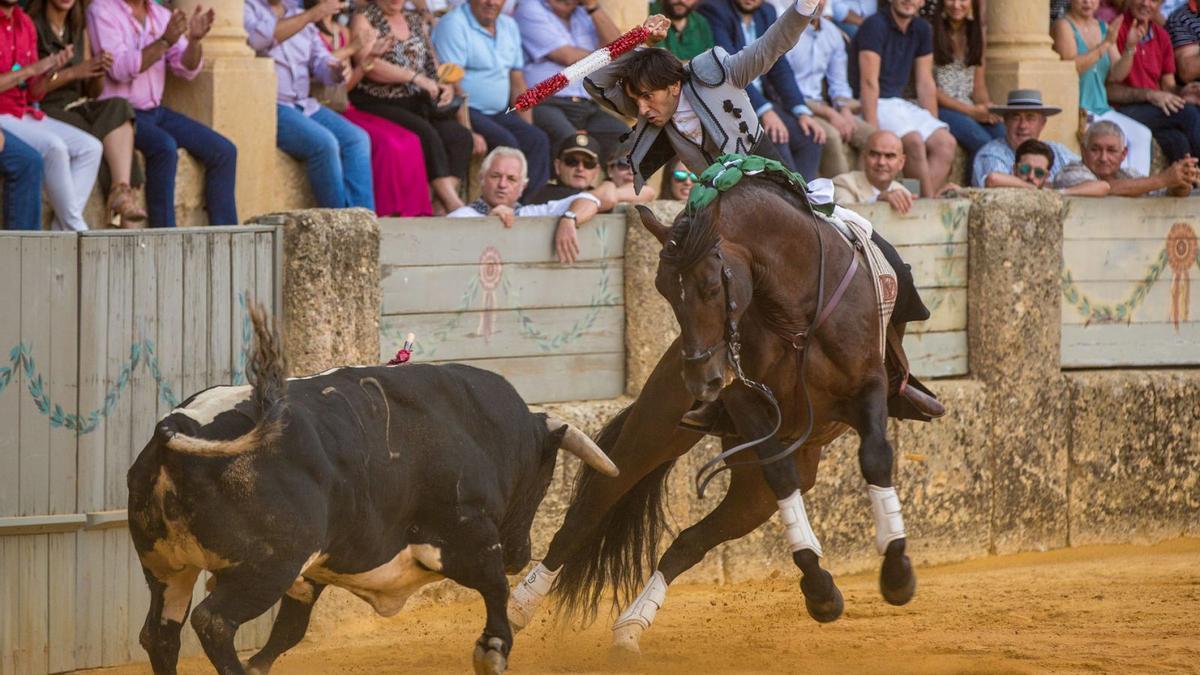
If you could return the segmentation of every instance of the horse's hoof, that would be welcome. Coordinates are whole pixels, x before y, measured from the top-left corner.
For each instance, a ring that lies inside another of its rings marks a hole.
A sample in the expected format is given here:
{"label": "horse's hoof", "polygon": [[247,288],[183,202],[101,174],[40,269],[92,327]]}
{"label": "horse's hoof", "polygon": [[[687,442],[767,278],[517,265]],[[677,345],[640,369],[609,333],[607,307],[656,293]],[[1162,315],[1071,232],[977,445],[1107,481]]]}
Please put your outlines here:
{"label": "horse's hoof", "polygon": [[613,656],[620,659],[633,658],[635,659],[640,656],[640,636],[644,630],[641,625],[634,623],[629,623],[613,629],[613,638],[611,650]]}
{"label": "horse's hoof", "polygon": [[474,675],[499,675],[507,669],[507,661],[503,651],[503,641],[498,638],[489,638],[486,647],[482,644],[476,644],[473,656]]}
{"label": "horse's hoof", "polygon": [[908,603],[915,594],[916,580],[909,558],[902,553],[895,554],[889,549],[888,555],[885,556],[880,575],[880,590],[885,601],[894,606],[902,606]]}
{"label": "horse's hoof", "polygon": [[837,620],[842,614],[844,610],[844,602],[842,594],[833,582],[832,576],[826,570],[820,570],[820,576],[811,582],[807,575],[801,578],[801,589],[805,597],[806,608],[811,617],[819,623],[827,623]]}

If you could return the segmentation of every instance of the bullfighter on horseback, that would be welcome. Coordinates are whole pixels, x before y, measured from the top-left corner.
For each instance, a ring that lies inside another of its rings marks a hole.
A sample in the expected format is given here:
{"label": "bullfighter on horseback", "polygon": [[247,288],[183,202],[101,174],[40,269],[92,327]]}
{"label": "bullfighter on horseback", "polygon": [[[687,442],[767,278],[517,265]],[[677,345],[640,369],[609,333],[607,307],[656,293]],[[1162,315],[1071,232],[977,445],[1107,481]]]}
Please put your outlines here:
{"label": "bullfighter on horseback", "polygon": [[[636,117],[628,156],[634,172],[635,189],[639,191],[649,177],[676,155],[689,170],[699,175],[719,157],[728,154],[754,154],[779,160],[775,147],[764,134],[744,87],[766,73],[796,42],[822,4],[817,0],[798,0],[793,11],[785,11],[760,38],[732,56],[716,46],[684,64],[666,49],[646,48],[629,54],[584,80],[585,88],[599,104],[627,117]],[[896,273],[897,293],[888,342],[889,411],[894,417],[927,420],[944,415],[944,407],[923,385],[908,374],[901,343],[906,322],[927,320],[930,314],[917,293],[910,270],[891,244],[874,231],[871,238]],[[713,401],[685,414],[683,425],[701,431],[711,431],[720,419],[720,403]],[[653,15],[644,22],[652,43],[666,38],[670,22],[663,15]]]}

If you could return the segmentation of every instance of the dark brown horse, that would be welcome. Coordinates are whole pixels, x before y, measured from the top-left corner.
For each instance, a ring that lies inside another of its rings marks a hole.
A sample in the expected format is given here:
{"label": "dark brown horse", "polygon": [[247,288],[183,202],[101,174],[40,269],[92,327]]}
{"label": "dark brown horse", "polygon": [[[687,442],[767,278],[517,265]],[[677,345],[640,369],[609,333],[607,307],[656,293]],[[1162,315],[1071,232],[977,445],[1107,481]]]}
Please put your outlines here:
{"label": "dark brown horse", "polygon": [[[655,285],[672,306],[682,334],[664,354],[635,402],[607,424],[597,442],[621,469],[616,479],[583,469],[563,526],[557,531],[546,557],[513,591],[508,611],[515,625],[525,625],[553,582],[563,610],[594,617],[606,585],[615,587],[614,604],[627,607],[614,626],[614,644],[636,652],[639,637],[664,601],[667,585],[721,543],[746,535],[781,510],[809,614],[819,622],[835,621],[843,610],[842,598],[830,574],[819,566],[820,546],[809,524],[800,494],[813,486],[822,448],[849,428],[859,433],[859,464],[869,487],[880,553],[884,554],[880,590],[890,604],[906,604],[916,589],[892,481],[893,451],[886,437],[888,381],[879,345],[879,318],[873,283],[864,264],[847,274],[856,253],[828,224],[815,218],[803,199],[768,180],[747,177],[694,216],[683,211],[670,229],[639,206],[643,223],[664,245]],[[727,449],[754,439],[767,439],[728,458],[731,477],[726,495],[711,513],[679,534],[659,560],[656,553],[664,525],[662,498],[666,477],[675,460],[699,442],[701,434],[676,427],[695,400],[710,401],[719,397],[737,431],[723,442]],[[816,314],[844,284],[839,305],[819,323]],[[791,456],[768,463],[796,441],[804,440]],[[744,371],[744,378],[725,385],[730,371]],[[775,395],[779,414],[757,382]]]}

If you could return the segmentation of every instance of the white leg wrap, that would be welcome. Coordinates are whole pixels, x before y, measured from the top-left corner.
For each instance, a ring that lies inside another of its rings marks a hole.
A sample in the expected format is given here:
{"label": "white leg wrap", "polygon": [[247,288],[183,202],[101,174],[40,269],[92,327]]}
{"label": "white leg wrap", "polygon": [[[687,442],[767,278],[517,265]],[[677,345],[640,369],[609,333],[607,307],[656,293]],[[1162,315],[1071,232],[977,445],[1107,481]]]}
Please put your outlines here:
{"label": "white leg wrap", "polygon": [[640,635],[651,626],[658,610],[664,604],[668,586],[661,572],[655,571],[638,597],[618,616],[613,626],[613,642],[616,647],[638,653]]}
{"label": "white leg wrap", "polygon": [[507,608],[507,616],[512,627],[516,632],[529,624],[543,599],[548,593],[560,570],[550,571],[539,562],[511,591]]}
{"label": "white leg wrap", "polygon": [[793,494],[786,498],[777,502],[779,510],[785,529],[785,535],[792,552],[807,549],[811,550],[819,556],[823,556],[822,549],[809,521],[800,491],[796,490]]}
{"label": "white leg wrap", "polygon": [[882,555],[886,552],[888,544],[906,536],[901,510],[901,505],[894,487],[883,488],[868,484],[868,491],[875,524],[876,535],[875,539],[878,552]]}

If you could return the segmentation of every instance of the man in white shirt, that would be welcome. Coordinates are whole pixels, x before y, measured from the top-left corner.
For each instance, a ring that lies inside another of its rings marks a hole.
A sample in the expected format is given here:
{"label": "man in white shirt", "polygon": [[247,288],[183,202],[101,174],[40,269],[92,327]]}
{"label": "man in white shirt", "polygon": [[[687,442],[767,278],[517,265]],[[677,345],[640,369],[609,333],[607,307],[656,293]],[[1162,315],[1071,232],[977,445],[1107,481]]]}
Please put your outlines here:
{"label": "man in white shirt", "polygon": [[512,227],[515,217],[559,216],[555,237],[555,249],[560,263],[572,264],[579,254],[577,227],[587,222],[605,206],[601,199],[590,192],[581,192],[572,196],[543,204],[523,205],[517,202],[528,181],[526,159],[520,150],[502,146],[491,151],[483,160],[480,171],[481,198],[448,214],[451,218],[497,216],[506,227]]}

